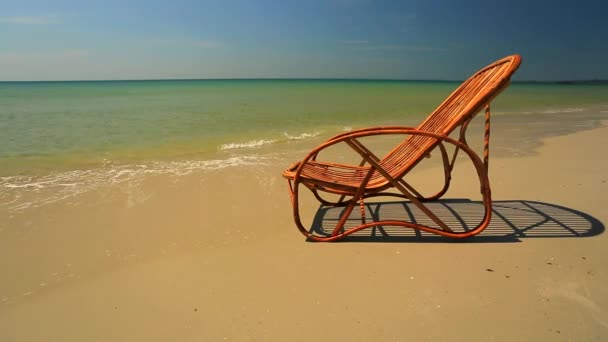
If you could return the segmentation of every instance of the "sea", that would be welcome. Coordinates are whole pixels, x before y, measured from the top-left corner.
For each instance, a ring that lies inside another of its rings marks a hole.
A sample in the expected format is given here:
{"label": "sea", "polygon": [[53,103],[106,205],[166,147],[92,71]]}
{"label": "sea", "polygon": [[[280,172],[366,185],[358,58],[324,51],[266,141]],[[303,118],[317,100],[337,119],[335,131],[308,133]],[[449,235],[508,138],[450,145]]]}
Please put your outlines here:
{"label": "sea", "polygon": [[[228,80],[83,81],[47,82],[0,82],[0,210],[21,210],[40,203],[20,200],[24,194],[46,189],[57,192],[49,201],[59,200],[86,191],[103,183],[120,182],[142,174],[188,174],[196,171],[262,163],[298,146],[313,147],[312,143],[321,138],[360,127],[384,125],[415,125],[457,88],[460,82],[440,81],[271,79]],[[608,116],[608,84],[519,83],[515,82],[492,103],[493,113],[498,116],[551,115],[574,118],[585,113]]]}

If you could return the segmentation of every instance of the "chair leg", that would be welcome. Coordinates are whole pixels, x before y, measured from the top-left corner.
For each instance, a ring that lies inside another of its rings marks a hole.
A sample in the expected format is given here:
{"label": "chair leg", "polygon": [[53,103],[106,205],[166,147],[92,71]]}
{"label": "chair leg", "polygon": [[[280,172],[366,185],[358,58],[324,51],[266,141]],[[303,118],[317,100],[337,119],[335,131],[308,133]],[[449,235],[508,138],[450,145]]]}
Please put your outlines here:
{"label": "chair leg", "polygon": [[299,182],[294,182],[293,185],[291,180],[288,180],[290,195],[291,200],[292,204],[292,211],[294,219],[296,226],[300,232],[308,238],[311,238],[312,235],[303,225],[300,218],[299,207]]}
{"label": "chair leg", "polygon": [[308,239],[313,241],[324,242],[336,241],[352,233],[351,230],[346,231],[343,229],[346,222],[358,200],[362,195],[355,196],[346,203],[348,203],[342,212],[339,221],[332,232],[331,236],[324,237],[315,235],[305,228],[301,221],[299,210],[299,182],[294,182],[288,181],[293,210],[294,221],[299,231]]}
{"label": "chair leg", "polygon": [[[446,149],[442,142],[438,144],[441,153],[444,170],[444,185],[442,189],[437,193],[431,196],[421,198],[417,198],[422,201],[431,201],[439,199],[446,193],[449,188],[451,181],[451,173],[453,169],[453,164],[450,163]],[[456,149],[455,153],[456,155],[457,151]]]}

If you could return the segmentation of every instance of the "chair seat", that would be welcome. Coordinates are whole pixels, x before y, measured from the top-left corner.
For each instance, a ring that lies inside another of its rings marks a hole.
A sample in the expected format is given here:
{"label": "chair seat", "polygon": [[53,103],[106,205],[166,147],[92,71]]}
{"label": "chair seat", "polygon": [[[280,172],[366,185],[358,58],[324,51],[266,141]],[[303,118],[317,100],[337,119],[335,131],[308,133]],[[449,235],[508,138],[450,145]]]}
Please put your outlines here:
{"label": "chair seat", "polygon": [[[370,170],[370,166],[358,166],[341,164],[329,163],[318,161],[309,160],[304,167],[301,174],[301,181],[306,184],[320,184],[326,187],[338,186],[339,188],[348,187],[355,189],[359,188],[365,177]],[[380,173],[374,172],[366,188],[371,189],[377,188],[386,185],[387,181]],[[293,180],[297,170],[301,162],[297,162],[283,172],[283,177],[289,180]]]}

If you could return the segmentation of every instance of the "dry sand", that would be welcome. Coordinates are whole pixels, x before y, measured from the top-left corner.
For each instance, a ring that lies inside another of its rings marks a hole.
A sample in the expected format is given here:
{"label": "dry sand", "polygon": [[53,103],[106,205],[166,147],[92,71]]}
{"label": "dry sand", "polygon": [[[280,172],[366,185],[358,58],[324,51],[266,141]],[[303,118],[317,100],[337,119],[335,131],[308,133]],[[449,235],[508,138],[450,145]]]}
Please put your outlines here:
{"label": "dry sand", "polygon": [[[494,199],[503,210],[504,220],[495,216],[492,226],[477,238],[463,242],[423,239],[371,240],[367,242],[307,243],[293,225],[286,184],[279,174],[291,161],[281,157],[262,166],[225,169],[181,177],[151,176],[136,184],[122,184],[119,188],[102,189],[24,213],[9,213],[0,218],[0,341],[393,341],[416,340],[466,341],[470,340],[499,341],[526,340],[603,341],[608,339],[608,235],[602,232],[607,221],[608,165],[603,150],[608,144],[608,127],[545,139],[536,152],[522,157],[492,158],[490,175]],[[467,198],[479,188],[466,165],[455,170],[454,185],[446,197]],[[419,176],[422,183],[431,183],[432,167]],[[545,215],[518,207],[535,206]],[[306,208],[313,214],[317,207],[311,204]]]}

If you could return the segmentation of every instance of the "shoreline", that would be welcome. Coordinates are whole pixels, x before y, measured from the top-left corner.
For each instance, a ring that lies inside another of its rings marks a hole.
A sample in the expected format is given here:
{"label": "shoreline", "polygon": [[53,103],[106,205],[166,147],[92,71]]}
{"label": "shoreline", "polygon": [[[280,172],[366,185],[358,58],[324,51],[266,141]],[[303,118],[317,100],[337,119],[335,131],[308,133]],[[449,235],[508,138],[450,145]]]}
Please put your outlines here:
{"label": "shoreline", "polygon": [[[258,141],[232,144],[211,154],[207,158],[154,160],[143,160],[130,163],[122,163],[104,159],[101,165],[84,168],[45,171],[27,174],[5,175],[0,176],[0,210],[11,212],[27,209],[31,205],[38,206],[47,202],[54,202],[113,185],[132,182],[141,182],[145,177],[165,175],[178,177],[189,174],[250,165],[263,165],[280,159],[289,164],[334,134],[316,131],[296,136],[286,136],[284,140],[265,143]],[[557,113],[518,114],[514,115],[499,114],[492,117],[491,157],[516,157],[536,154],[546,138],[556,137],[604,127],[608,121],[608,112],[583,112],[572,113],[564,111]],[[481,134],[483,117],[479,114],[471,124],[468,135],[473,137],[470,141],[475,149],[479,151],[481,147],[481,139],[475,138]],[[386,145],[391,147],[387,139]]]}
{"label": "shoreline", "polygon": [[[417,126],[457,85],[438,82],[387,85],[362,82],[330,83],[268,81],[262,84],[229,81],[211,84],[183,83],[143,83],[115,86],[110,84],[81,87],[76,84],[37,86],[8,86],[0,88],[0,95],[4,100],[0,113],[0,126],[8,129],[0,138],[0,144],[5,148],[0,152],[1,176],[25,175],[101,167],[108,163],[123,165],[160,161],[222,159],[223,152],[242,154],[281,148],[293,140],[306,140],[315,135],[324,138],[352,128],[386,125]],[[585,122],[608,116],[607,87],[599,86],[592,89],[559,85],[515,84],[493,102],[493,112],[497,122],[506,121],[502,116],[516,116],[527,122],[534,119],[520,115],[542,116],[548,113],[547,121],[572,120],[566,116],[582,117]]]}

